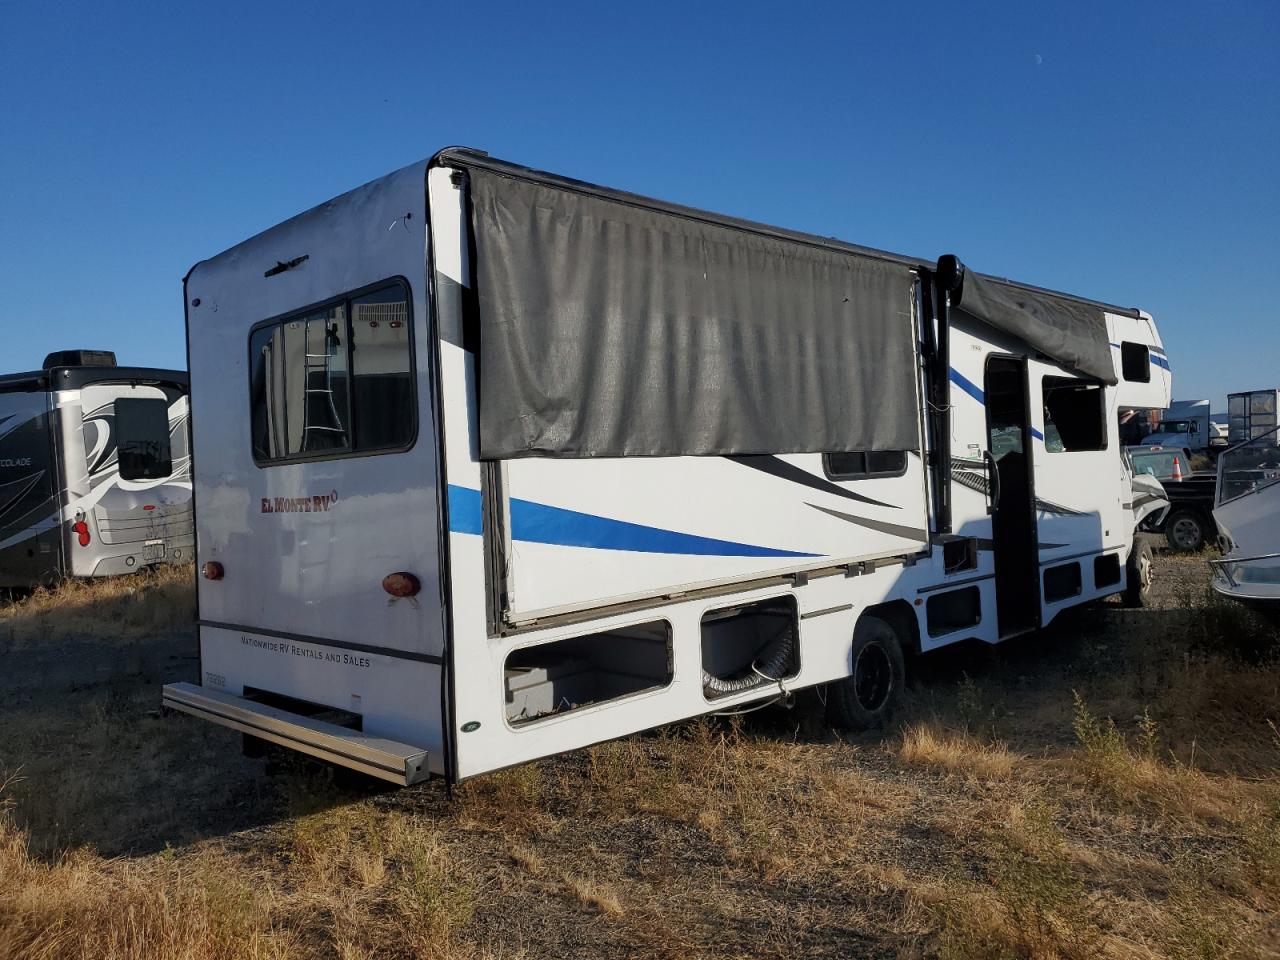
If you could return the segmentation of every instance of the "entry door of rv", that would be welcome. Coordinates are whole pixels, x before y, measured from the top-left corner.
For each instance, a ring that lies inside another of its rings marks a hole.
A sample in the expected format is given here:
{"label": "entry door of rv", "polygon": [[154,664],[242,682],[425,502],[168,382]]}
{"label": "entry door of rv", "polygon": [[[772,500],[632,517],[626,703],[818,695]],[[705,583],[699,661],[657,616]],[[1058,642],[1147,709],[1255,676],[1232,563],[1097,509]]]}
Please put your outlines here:
{"label": "entry door of rv", "polygon": [[995,464],[992,474],[993,532],[999,636],[1003,638],[1027,632],[1038,627],[1040,606],[1037,533],[1033,477],[1027,366],[1026,359],[993,355],[987,360],[984,388],[986,403],[989,453]]}

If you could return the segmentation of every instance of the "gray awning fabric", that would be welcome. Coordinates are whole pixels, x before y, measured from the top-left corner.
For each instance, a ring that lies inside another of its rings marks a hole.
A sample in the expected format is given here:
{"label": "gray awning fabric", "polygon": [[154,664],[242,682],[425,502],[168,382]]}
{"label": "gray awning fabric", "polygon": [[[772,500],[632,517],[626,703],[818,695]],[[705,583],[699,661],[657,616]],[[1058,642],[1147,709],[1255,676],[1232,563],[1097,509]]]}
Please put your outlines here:
{"label": "gray awning fabric", "polygon": [[911,266],[721,224],[557,184],[511,177],[473,166],[470,173],[478,300],[480,452],[481,458],[667,456],[919,449]]}
{"label": "gray awning fabric", "polygon": [[959,310],[975,318],[1025,341],[1041,353],[1063,365],[1109,384],[1115,384],[1117,379],[1104,315],[1100,306],[1032,290],[967,271],[964,278]]}

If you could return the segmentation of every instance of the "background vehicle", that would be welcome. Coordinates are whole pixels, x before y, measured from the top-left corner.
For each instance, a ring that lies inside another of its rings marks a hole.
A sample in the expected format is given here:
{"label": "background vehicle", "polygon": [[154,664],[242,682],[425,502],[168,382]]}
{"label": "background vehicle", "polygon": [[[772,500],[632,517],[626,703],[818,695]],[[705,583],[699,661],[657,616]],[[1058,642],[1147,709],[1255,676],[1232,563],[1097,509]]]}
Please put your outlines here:
{"label": "background vehicle", "polygon": [[188,428],[187,374],[178,371],[118,366],[111,352],[75,350],[50,354],[41,371],[0,376],[0,587],[32,587],[66,577],[92,577],[126,573],[154,563],[189,562],[194,556]]}
{"label": "background vehicle", "polygon": [[1159,480],[1170,507],[1162,516],[1152,516],[1143,524],[1143,529],[1164,534],[1170,547],[1175,550],[1192,552],[1216,541],[1217,527],[1212,514],[1215,500],[1216,472],[1192,471],[1192,453],[1184,448],[1177,449],[1138,446],[1127,448],[1134,475],[1146,475]]}
{"label": "background vehicle", "polygon": [[1232,446],[1258,438],[1269,438],[1263,441],[1275,445],[1280,444],[1276,430],[1278,424],[1277,413],[1280,408],[1280,390],[1271,389],[1228,394],[1228,441]]}
{"label": "background vehicle", "polygon": [[1213,586],[1219,593],[1258,609],[1273,617],[1280,618],[1280,427],[1256,436],[1228,449],[1219,460],[1217,500],[1214,516],[1222,531],[1224,555],[1221,560],[1209,561],[1214,571]]}
{"label": "background vehicle", "polygon": [[1169,448],[1185,448],[1192,451],[1207,451],[1219,435],[1212,422],[1210,415],[1210,404],[1208,400],[1191,400],[1187,401],[1174,401],[1161,415],[1161,419],[1152,432],[1142,439],[1142,445],[1154,445]]}

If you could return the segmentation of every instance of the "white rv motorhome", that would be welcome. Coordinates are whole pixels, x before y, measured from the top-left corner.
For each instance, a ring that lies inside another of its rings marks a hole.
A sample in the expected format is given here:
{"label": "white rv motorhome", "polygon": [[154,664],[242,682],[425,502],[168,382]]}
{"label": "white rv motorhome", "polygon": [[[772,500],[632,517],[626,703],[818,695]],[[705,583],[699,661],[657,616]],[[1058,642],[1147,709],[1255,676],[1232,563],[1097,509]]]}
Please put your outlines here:
{"label": "white rv motorhome", "polygon": [[1130,474],[1118,435],[1118,409],[1167,407],[1171,377],[1150,315],[972,273],[951,256],[936,264],[685,208],[520,167],[471,150],[450,149],[335,199],[193,267],[185,282],[196,464],[200,682],[166,685],[165,706],[403,785],[437,774],[453,781],[705,713],[732,710],[824,683],[837,721],[861,727],[884,721],[903,682],[904,656],[973,638],[992,643],[1047,625],[1061,610],[1121,591],[1139,603],[1150,585],[1150,553],[1134,537],[1139,521],[1168,506],[1158,485]]}
{"label": "white rv motorhome", "polygon": [[188,429],[187,376],[180,371],[116,366],[114,354],[106,351],[63,351],[49,355],[41,371],[0,376],[0,588],[30,588],[70,577],[96,577],[126,573],[162,563],[190,562],[194,556]]}

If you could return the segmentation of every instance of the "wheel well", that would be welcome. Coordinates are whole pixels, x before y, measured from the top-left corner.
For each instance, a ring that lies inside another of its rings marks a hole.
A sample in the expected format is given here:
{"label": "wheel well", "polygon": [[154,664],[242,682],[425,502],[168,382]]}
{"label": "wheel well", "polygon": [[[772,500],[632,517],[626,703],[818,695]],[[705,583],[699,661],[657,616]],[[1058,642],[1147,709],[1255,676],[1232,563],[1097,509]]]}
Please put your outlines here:
{"label": "wheel well", "polygon": [[904,653],[913,655],[920,653],[920,639],[918,618],[910,604],[905,600],[896,600],[867,607],[861,612],[860,617],[871,615],[879,618],[890,624],[895,630],[903,647]]}

